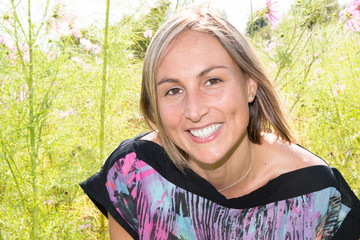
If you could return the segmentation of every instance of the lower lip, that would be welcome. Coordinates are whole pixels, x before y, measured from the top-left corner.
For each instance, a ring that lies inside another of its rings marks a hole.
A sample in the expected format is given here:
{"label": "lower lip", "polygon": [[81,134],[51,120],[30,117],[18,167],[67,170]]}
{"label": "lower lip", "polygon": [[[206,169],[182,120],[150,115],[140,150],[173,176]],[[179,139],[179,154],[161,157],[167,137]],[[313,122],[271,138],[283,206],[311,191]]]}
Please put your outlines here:
{"label": "lower lip", "polygon": [[192,140],[193,141],[196,143],[207,143],[212,141],[219,136],[223,128],[223,125],[221,126],[211,135],[205,138],[200,138],[193,135],[188,131],[186,131],[186,132]]}

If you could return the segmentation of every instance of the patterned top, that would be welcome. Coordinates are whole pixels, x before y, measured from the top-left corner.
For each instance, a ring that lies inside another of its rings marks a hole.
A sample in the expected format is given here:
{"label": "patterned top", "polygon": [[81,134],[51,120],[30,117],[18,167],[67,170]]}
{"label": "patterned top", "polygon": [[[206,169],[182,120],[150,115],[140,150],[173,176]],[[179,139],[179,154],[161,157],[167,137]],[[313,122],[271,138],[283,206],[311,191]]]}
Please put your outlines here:
{"label": "patterned top", "polygon": [[208,182],[195,173],[189,170],[184,174],[180,172],[168,158],[162,147],[150,141],[140,140],[140,136],[133,139],[126,140],[111,154],[99,173],[94,175],[80,185],[96,205],[106,215],[108,211],[120,225],[135,239],[197,239],[201,240],[236,239],[360,239],[360,202],[337,170],[326,166],[313,166],[286,173],[270,181],[266,185],[240,198],[227,199],[222,195]]}

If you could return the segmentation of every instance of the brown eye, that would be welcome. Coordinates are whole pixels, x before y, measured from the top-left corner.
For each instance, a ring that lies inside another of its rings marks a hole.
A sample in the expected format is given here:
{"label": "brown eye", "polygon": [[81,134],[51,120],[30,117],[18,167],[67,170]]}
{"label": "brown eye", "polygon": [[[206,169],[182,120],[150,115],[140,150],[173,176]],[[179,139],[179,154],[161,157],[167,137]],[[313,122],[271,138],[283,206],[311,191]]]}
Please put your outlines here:
{"label": "brown eye", "polygon": [[165,95],[167,96],[168,95],[174,95],[179,94],[183,92],[183,90],[179,88],[171,88],[171,89],[167,91]]}
{"label": "brown eye", "polygon": [[215,78],[211,79],[210,79],[206,81],[205,86],[215,85],[221,82],[222,82],[222,80]]}

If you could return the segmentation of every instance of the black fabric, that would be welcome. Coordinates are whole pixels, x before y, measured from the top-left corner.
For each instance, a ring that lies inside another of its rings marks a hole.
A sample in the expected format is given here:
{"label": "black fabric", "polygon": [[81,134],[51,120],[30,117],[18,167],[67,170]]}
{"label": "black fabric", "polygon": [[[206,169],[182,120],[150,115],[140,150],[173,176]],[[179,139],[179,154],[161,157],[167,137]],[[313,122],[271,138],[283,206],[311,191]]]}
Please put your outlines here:
{"label": "black fabric", "polygon": [[360,202],[337,169],[321,165],[308,167],[285,173],[270,181],[265,185],[247,195],[237,198],[227,199],[214,188],[211,184],[191,170],[187,170],[185,175],[175,167],[175,166],[169,159],[162,147],[156,143],[140,139],[144,134],[128,140],[121,143],[117,149],[111,154],[99,173],[92,176],[87,180],[79,184],[84,191],[106,217],[108,212],[116,219],[133,238],[137,239],[138,235],[128,224],[125,220],[121,218],[112,204],[105,186],[107,177],[107,172],[114,164],[118,159],[132,152],[136,152],[137,158],[147,163],[166,179],[176,185],[188,191],[204,197],[225,207],[230,208],[241,209],[254,207],[306,194],[324,189],[332,186],[340,191],[342,198],[342,203],[352,209],[349,213],[335,235],[334,239],[359,239],[360,235]]}
{"label": "black fabric", "polygon": [[102,213],[108,218],[108,213],[110,213],[113,218],[135,239],[138,239],[138,234],[124,219],[120,217],[110,200],[109,195],[105,187],[107,178],[107,172],[120,157],[124,154],[124,150],[126,150],[126,144],[142,136],[135,137],[137,138],[127,140],[121,143],[111,154],[101,169],[100,172],[95,174],[85,181],[80,183],[81,187]]}

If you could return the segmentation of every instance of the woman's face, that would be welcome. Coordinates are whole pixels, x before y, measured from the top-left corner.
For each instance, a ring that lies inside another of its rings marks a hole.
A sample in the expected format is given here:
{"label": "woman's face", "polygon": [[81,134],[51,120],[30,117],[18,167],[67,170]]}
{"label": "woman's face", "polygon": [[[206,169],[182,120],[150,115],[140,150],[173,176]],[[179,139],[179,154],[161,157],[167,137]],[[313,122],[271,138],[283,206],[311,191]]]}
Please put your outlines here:
{"label": "woman's face", "polygon": [[216,38],[208,34],[195,31],[187,30],[169,44],[165,52],[160,64],[156,78],[158,109],[166,133],[177,146],[189,154],[190,165],[198,164],[212,165],[227,157],[233,157],[241,152],[236,151],[244,138],[248,136],[246,132],[249,119],[248,102],[252,101],[251,94],[256,93],[257,83],[250,78],[245,79],[238,66]]}

